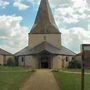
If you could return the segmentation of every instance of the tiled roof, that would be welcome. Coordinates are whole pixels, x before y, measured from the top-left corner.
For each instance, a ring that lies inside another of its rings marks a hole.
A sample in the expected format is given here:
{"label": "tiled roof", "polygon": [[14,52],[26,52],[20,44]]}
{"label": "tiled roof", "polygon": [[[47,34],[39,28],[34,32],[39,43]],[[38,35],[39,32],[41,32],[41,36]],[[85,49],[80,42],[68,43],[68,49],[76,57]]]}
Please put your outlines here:
{"label": "tiled roof", "polygon": [[44,42],[40,44],[31,49],[29,48],[31,47],[27,47],[22,50],[14,55],[18,56],[23,55],[37,54],[41,53],[42,51],[46,51],[52,54],[63,55],[71,55],[71,56],[75,55],[75,53],[68,49],[62,46],[61,47],[60,49],[54,46],[49,43],[45,42]]}
{"label": "tiled roof", "polygon": [[30,34],[55,34],[59,33],[60,35],[60,33],[55,22],[51,9],[49,5],[49,4],[48,0],[41,0],[41,1],[38,12],[37,11],[37,15],[35,21],[35,22],[31,30]]}
{"label": "tiled roof", "polygon": [[0,48],[0,55],[12,55],[12,54]]}

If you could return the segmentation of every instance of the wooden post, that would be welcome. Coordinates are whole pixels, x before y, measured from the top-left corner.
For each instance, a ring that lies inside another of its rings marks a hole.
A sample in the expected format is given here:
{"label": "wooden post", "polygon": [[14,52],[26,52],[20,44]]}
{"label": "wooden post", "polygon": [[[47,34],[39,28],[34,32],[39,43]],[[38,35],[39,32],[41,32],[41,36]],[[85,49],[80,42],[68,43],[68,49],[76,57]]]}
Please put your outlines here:
{"label": "wooden post", "polygon": [[84,82],[85,82],[84,78],[85,76],[84,71],[85,73],[84,62],[84,45],[82,45],[82,61],[81,74],[81,90],[84,90],[85,86],[84,88]]}
{"label": "wooden post", "polygon": [[25,67],[26,67],[25,58],[25,56],[23,56],[24,66]]}
{"label": "wooden post", "polygon": [[3,55],[3,65],[6,65],[7,63],[6,59],[6,55]]}

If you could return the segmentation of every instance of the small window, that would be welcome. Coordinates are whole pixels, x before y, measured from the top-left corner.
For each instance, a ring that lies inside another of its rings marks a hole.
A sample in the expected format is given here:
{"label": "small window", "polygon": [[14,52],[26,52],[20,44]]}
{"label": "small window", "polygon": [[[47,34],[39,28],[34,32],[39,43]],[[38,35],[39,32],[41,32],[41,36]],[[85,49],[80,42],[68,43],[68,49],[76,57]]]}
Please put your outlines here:
{"label": "small window", "polygon": [[22,62],[24,62],[24,57],[22,57]]}
{"label": "small window", "polygon": [[44,36],[44,40],[46,40],[46,36]]}
{"label": "small window", "polygon": [[66,62],[68,62],[68,57],[66,57]]}

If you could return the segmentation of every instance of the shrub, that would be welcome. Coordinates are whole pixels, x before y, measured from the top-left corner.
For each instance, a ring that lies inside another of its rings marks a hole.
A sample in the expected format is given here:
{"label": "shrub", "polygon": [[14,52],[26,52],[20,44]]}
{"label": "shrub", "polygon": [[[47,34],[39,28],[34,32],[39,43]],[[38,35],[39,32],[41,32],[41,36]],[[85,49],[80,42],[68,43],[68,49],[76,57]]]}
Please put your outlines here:
{"label": "shrub", "polygon": [[34,69],[32,69],[31,72],[36,72],[36,70]]}
{"label": "shrub", "polygon": [[52,72],[59,72],[59,70],[57,69],[53,69]]}
{"label": "shrub", "polygon": [[69,63],[69,68],[81,68],[81,63],[79,61],[75,60],[74,60],[70,62]]}
{"label": "shrub", "polygon": [[7,62],[7,66],[15,66],[15,59],[13,58],[8,58]]}

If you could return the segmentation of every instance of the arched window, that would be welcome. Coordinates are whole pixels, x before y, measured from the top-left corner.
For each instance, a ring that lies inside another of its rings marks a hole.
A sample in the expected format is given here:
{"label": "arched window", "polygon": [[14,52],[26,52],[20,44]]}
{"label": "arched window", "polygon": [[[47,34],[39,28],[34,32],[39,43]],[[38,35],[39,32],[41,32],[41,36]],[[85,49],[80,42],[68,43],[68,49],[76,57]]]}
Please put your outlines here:
{"label": "arched window", "polygon": [[24,58],[23,55],[21,60],[23,61],[21,62],[24,62]]}
{"label": "arched window", "polygon": [[68,62],[69,61],[67,56],[66,58],[66,62]]}

